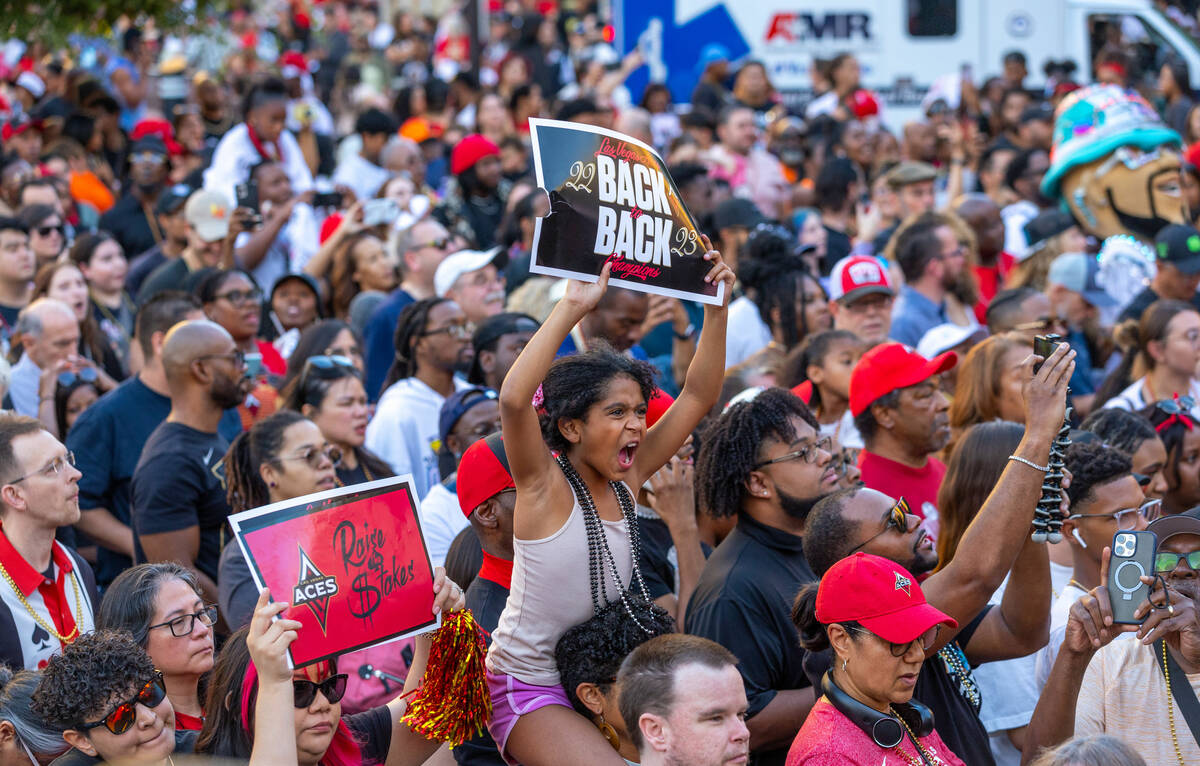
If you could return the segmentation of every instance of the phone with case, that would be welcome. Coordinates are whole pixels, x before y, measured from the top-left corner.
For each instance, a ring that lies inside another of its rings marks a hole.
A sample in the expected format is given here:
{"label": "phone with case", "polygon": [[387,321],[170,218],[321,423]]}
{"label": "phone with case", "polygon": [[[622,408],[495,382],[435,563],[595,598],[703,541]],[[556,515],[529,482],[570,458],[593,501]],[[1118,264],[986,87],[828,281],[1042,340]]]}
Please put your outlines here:
{"label": "phone with case", "polygon": [[1157,549],[1157,538],[1155,532],[1144,531],[1118,531],[1113,538],[1106,586],[1108,590],[1113,621],[1117,624],[1141,624],[1146,618],[1136,619],[1134,614],[1149,597],[1151,586],[1141,581],[1142,576],[1154,577],[1154,560]]}

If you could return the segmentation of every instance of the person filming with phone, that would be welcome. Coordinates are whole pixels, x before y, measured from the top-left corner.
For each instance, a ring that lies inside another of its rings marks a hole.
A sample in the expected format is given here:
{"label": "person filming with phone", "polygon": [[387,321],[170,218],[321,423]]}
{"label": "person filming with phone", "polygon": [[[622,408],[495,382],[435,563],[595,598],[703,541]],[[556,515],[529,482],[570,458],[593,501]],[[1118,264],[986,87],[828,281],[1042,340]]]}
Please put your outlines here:
{"label": "person filming with phone", "polygon": [[[1031,762],[1041,750],[1076,736],[1106,734],[1118,737],[1134,748],[1148,763],[1164,765],[1200,763],[1200,632],[1194,600],[1200,592],[1200,508],[1186,513],[1158,518],[1142,531],[1118,531],[1102,555],[1100,583],[1073,604],[1055,664],[1028,729],[1022,763]],[[1120,570],[1134,563],[1143,568],[1152,561],[1152,573],[1135,580]],[[1114,641],[1120,635],[1133,632],[1133,640]]]}

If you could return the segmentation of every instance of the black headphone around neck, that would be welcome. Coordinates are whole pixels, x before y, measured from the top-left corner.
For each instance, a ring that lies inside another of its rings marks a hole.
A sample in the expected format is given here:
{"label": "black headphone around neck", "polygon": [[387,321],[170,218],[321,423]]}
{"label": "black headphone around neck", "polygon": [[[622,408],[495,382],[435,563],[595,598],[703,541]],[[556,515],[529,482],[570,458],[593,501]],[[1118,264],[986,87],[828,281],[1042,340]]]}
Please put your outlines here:
{"label": "black headphone around neck", "polygon": [[[855,699],[839,687],[832,677],[832,671],[827,671],[821,682],[821,688],[824,695],[835,708],[871,737],[875,744],[883,748],[897,747],[903,740],[905,735],[905,727],[897,717],[882,713]],[[894,704],[891,708],[902,717],[904,722],[917,738],[927,737],[935,730],[932,710],[913,699],[910,703]]]}

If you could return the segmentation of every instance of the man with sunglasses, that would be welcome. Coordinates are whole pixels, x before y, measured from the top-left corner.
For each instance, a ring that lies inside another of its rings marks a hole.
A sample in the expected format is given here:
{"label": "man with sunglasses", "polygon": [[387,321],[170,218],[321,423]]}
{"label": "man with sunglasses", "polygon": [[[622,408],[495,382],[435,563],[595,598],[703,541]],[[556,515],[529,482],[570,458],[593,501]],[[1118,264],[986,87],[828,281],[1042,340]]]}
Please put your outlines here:
{"label": "man with sunglasses", "polygon": [[[1200,632],[1195,601],[1200,592],[1200,509],[1160,518],[1145,528],[1158,537],[1153,573],[1140,582],[1153,585],[1148,599],[1144,600],[1134,617],[1145,620],[1140,626],[1111,624],[1111,599],[1121,597],[1106,588],[1111,557],[1106,548],[1097,585],[1072,604],[1058,654],[1029,729],[1027,743],[1030,754],[1075,736],[1106,734],[1122,739],[1151,764],[1200,763],[1200,734],[1188,709],[1194,708],[1200,687]],[[1114,640],[1129,635],[1138,640]]]}
{"label": "man with sunglasses", "polygon": [[122,247],[123,252],[133,254],[145,253],[163,238],[154,211],[159,195],[168,181],[169,167],[167,147],[161,138],[155,135],[147,135],[134,142],[129,153],[130,165],[130,182],[127,190],[99,220],[99,228],[112,234]]}
{"label": "man with sunglasses", "polygon": [[373,312],[364,329],[367,371],[365,384],[370,401],[375,402],[381,393],[384,381],[394,357],[394,334],[401,312],[411,303],[435,296],[435,275],[440,264],[450,253],[459,249],[460,240],[452,236],[440,222],[425,218],[397,236],[394,253],[399,262],[401,281],[396,290]]}
{"label": "man with sunglasses", "polygon": [[73,748],[54,762],[62,766],[80,766],[97,763],[152,765],[167,764],[171,753],[192,753],[198,732],[177,730],[173,706],[167,696],[162,675],[155,670],[149,657],[128,633],[105,630],[83,636],[49,661],[32,696],[31,707],[47,724],[61,731],[63,737]]}
{"label": "man with sunglasses", "polygon": [[224,480],[223,460],[230,443],[217,431],[226,410],[241,404],[254,381],[246,375],[245,360],[228,331],[208,319],[177,324],[165,336],[161,359],[172,403],[167,419],[155,429],[146,442],[131,481],[131,510],[135,562],[174,561],[189,568],[197,577],[206,603],[217,603],[219,595],[216,583],[223,527],[229,511]]}
{"label": "man with sunglasses", "polygon": [[34,419],[10,413],[0,414],[0,603],[0,661],[14,668],[39,669],[51,656],[94,627],[95,583],[91,568],[78,554],[55,540],[56,530],[79,521],[78,488],[79,471],[75,469],[73,455]]}
{"label": "man with sunglasses", "polygon": [[686,632],[713,640],[737,656],[749,704],[747,719],[756,764],[782,766],[791,743],[817,697],[803,667],[804,654],[791,615],[791,605],[800,586],[817,580],[802,550],[809,513],[819,499],[835,490],[838,481],[829,440],[820,436],[818,422],[801,400],[786,390],[771,387],[730,406],[707,430],[696,465],[696,489],[700,507],[717,520],[735,519],[734,527],[707,560],[685,611]]}
{"label": "man with sunglasses", "polygon": [[[822,575],[844,557],[860,550],[892,560],[919,577],[926,575],[921,587],[930,604],[954,618],[959,628],[943,630],[927,655],[914,696],[933,710],[939,731],[952,751],[972,766],[994,764],[988,733],[979,717],[983,696],[970,669],[976,664],[1028,655],[1044,645],[1051,593],[1046,545],[1030,540],[1033,512],[1041,494],[1042,480],[1051,445],[1064,416],[1067,382],[1073,369],[1073,353],[1062,343],[1034,375],[1031,358],[1026,362],[1031,381],[1025,385],[1026,431],[988,498],[963,535],[952,560],[940,563],[932,541],[912,507],[912,500],[869,489],[846,489],[821,500],[809,515],[804,532],[803,553],[816,575]],[[809,678],[817,682],[829,667],[829,654],[809,654],[804,665]],[[1008,575],[1009,580],[999,606],[989,606],[989,601]],[[851,383],[852,406],[856,390]]]}

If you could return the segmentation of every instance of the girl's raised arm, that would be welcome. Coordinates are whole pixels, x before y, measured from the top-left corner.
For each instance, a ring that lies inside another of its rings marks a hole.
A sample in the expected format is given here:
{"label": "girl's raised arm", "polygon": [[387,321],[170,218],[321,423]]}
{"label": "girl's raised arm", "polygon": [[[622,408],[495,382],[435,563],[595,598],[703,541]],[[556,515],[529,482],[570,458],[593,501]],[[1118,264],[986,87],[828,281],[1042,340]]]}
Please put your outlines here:
{"label": "girl's raised arm", "polygon": [[546,321],[533,336],[513,365],[502,384],[499,400],[504,444],[514,481],[519,489],[533,489],[545,483],[552,459],[543,439],[538,416],[533,404],[533,399],[560,347],[577,323],[597,305],[607,288],[611,266],[606,263],[596,284],[570,280],[564,297],[555,307]]}

